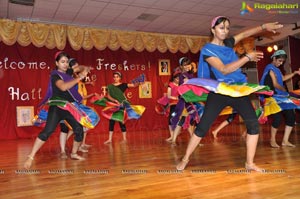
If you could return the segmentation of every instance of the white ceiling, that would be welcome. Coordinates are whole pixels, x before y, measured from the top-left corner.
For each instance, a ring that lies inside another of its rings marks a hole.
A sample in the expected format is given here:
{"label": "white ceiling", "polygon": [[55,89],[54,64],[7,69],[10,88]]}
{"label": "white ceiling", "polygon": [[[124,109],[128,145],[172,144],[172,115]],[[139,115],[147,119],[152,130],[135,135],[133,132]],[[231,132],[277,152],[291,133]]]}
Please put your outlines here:
{"label": "white ceiling", "polygon": [[[300,29],[294,31],[290,30],[295,26],[296,21],[300,27],[300,0],[278,0],[277,3],[299,3],[299,8],[295,10],[293,14],[272,14],[265,10],[254,9],[254,12],[241,15],[240,11],[242,4],[242,0],[35,0],[34,6],[26,6],[9,3],[9,0],[0,0],[0,18],[5,18],[22,21],[32,21],[48,23],[69,24],[81,26],[137,31],[166,33],[175,34],[209,36],[209,25],[213,17],[220,15],[226,15],[231,21],[231,34],[237,33],[245,29],[267,22],[278,21],[286,26],[278,35],[267,34],[259,44],[267,44],[284,38],[288,35],[293,35],[300,33]],[[269,0],[255,1],[251,0],[245,2],[252,7],[256,3],[274,3],[274,0]],[[150,14],[148,19],[139,19],[142,17]]]}

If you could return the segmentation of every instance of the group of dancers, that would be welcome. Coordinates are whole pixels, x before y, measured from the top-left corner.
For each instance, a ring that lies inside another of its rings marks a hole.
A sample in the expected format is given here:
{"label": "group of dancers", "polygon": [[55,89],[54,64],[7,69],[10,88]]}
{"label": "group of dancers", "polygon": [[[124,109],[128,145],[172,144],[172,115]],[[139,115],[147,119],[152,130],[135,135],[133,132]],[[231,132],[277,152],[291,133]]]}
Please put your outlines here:
{"label": "group of dancers", "polygon": [[104,107],[102,116],[109,119],[109,138],[105,143],[111,143],[115,122],[119,122],[123,137],[123,141],[126,142],[126,127],[124,123],[129,119],[139,119],[146,108],[140,105],[131,105],[127,100],[124,94],[125,90],[130,87],[137,87],[141,82],[131,83],[121,83],[122,75],[120,72],[113,72],[113,78],[114,82],[108,85],[108,91],[106,96],[100,95],[96,93],[87,94],[84,81],[92,67],[87,67],[79,64],[76,59],[72,58],[65,52],[60,51],[55,54],[55,60],[56,68],[51,73],[46,95],[39,105],[41,107],[40,112],[35,119],[35,125],[44,126],[44,128],[39,134],[34,143],[33,147],[24,164],[24,168],[29,169],[33,162],[35,155],[48,139],[55,130],[57,125],[60,124],[61,131],[60,138],[61,158],[64,159],[68,158],[65,148],[67,140],[74,133],[73,147],[70,155],[71,159],[80,160],[86,159],[79,155],[77,151],[87,152],[90,146],[85,143],[86,134],[89,129],[93,129],[99,123],[100,118],[96,111],[86,105],[86,99],[93,97],[93,103]]}
{"label": "group of dancers", "polygon": [[[230,93],[222,92],[205,84],[212,79],[220,83],[237,86],[247,82],[247,76],[242,72],[241,67],[249,61],[258,61],[263,58],[263,53],[256,51],[249,52],[239,59],[233,49],[234,45],[245,38],[263,31],[270,31],[274,32],[284,26],[278,23],[267,23],[260,26],[249,29],[232,37],[228,37],[230,24],[230,20],[223,16],[218,16],[213,19],[211,23],[211,28],[212,40],[201,49],[197,77],[199,78],[210,79],[206,81],[191,79],[184,73],[186,69],[192,67],[188,62],[183,64],[179,60],[179,64],[183,73],[178,75],[176,69],[170,83],[167,94],[173,102],[177,95],[178,101],[176,105],[170,102],[170,114],[169,118],[170,137],[166,140],[174,144],[178,135],[178,130],[183,123],[190,124],[189,128],[193,129],[191,135],[186,151],[182,159],[176,166],[177,170],[184,170],[188,163],[190,156],[199,144],[201,140],[209,130],[215,120],[225,107],[231,106],[234,112],[212,133],[216,139],[218,131],[223,127],[231,123],[237,113],[241,116],[245,123],[246,127],[246,145],[247,151],[245,164],[245,168],[251,170],[260,172],[264,170],[254,164],[254,160],[259,134],[259,125],[258,118],[252,105],[248,95],[235,96]],[[284,85],[284,81],[291,79],[294,75],[300,75],[299,70],[287,75],[283,75],[278,67],[284,63],[287,57],[286,52],[282,50],[277,50],[271,57],[271,62],[264,70],[260,85],[265,85],[272,93],[268,92],[260,95],[261,104],[264,108],[263,117],[269,116],[273,119],[271,126],[271,138],[270,143],[271,147],[280,147],[276,141],[275,136],[281,121],[281,112],[285,115],[286,126],[281,146],[295,147],[295,145],[289,142],[289,137],[295,122],[295,116],[294,109],[299,107],[299,100],[291,98]],[[195,105],[197,100],[190,99],[182,96],[188,92],[183,91],[188,83],[190,92],[198,89],[207,88],[209,91],[207,95],[201,94],[205,101],[201,111]],[[176,77],[186,79],[183,85],[177,80]],[[185,111],[186,115],[181,114],[181,107],[185,107]],[[183,97],[186,105],[179,105]],[[172,127],[174,120],[177,126]],[[176,89],[182,90],[176,93]],[[198,113],[195,118],[194,112]],[[182,115],[178,121],[179,115]],[[194,108],[190,107],[194,104]],[[177,85],[177,89],[174,85]]]}
{"label": "group of dancers", "polygon": [[[180,67],[176,69],[172,75],[172,80],[169,85],[167,93],[170,107],[169,124],[170,136],[167,140],[174,143],[182,127],[188,126],[190,134],[190,139],[185,154],[176,167],[177,170],[184,170],[188,163],[190,156],[199,144],[201,140],[209,130],[215,120],[223,109],[229,106],[242,117],[247,128],[246,145],[247,152],[246,154],[245,169],[261,172],[261,168],[254,163],[254,159],[259,135],[259,124],[257,116],[249,98],[250,94],[268,86],[275,93],[264,97],[263,102],[271,101],[273,106],[277,106],[282,98],[289,98],[289,94],[284,87],[283,82],[291,78],[295,75],[300,75],[300,70],[288,75],[283,75],[278,68],[286,60],[286,53],[282,50],[277,51],[271,56],[272,62],[266,67],[260,86],[249,93],[241,95],[221,92],[226,85],[232,85],[239,86],[247,83],[247,76],[241,72],[241,67],[249,61],[256,62],[263,58],[263,52],[252,51],[239,58],[233,49],[234,45],[243,39],[263,31],[276,31],[284,26],[277,22],[264,24],[247,30],[229,38],[230,20],[224,16],[217,16],[211,22],[211,29],[212,40],[202,48],[197,71],[197,78],[194,77],[194,68],[189,58],[184,57],[179,60]],[[87,76],[90,68],[78,65],[74,66],[69,66],[69,56],[63,52],[58,52],[55,56],[56,69],[51,74],[51,79],[49,89],[53,91],[48,95],[47,102],[49,108],[45,128],[37,137],[33,147],[25,162],[24,167],[28,170],[31,166],[35,155],[55,129],[58,123],[68,124],[68,128],[74,132],[74,139],[71,158],[80,160],[85,159],[77,154],[84,138],[84,131],[95,127],[99,121],[98,115],[91,109],[81,104],[82,98],[76,90],[76,85]],[[118,72],[113,72],[114,83],[108,86],[108,95],[105,97],[97,95],[93,103],[107,107],[103,111],[104,115],[110,119],[109,126],[109,139],[104,143],[111,143],[115,121],[119,121],[123,136],[123,141],[126,141],[126,128],[124,124],[127,119],[133,118],[138,119],[145,110],[143,106],[132,107],[124,95],[124,91],[130,87],[136,87],[140,83],[121,83],[122,74]],[[289,118],[286,122],[285,136],[282,142],[282,146],[295,146],[288,141],[288,139],[295,122],[295,116],[293,110],[296,106],[279,107],[276,111],[271,107],[269,112],[265,112],[265,116],[271,115],[274,119],[272,125],[271,147],[279,147],[275,140],[275,136],[280,123],[280,113],[283,112]],[[192,97],[188,97],[189,91],[197,91],[200,87],[203,92],[194,92]],[[207,85],[210,79],[214,86]],[[81,119],[75,116],[82,115]],[[281,97],[275,98],[277,94]],[[82,114],[75,114],[77,111]],[[187,90],[184,86],[189,86]]]}

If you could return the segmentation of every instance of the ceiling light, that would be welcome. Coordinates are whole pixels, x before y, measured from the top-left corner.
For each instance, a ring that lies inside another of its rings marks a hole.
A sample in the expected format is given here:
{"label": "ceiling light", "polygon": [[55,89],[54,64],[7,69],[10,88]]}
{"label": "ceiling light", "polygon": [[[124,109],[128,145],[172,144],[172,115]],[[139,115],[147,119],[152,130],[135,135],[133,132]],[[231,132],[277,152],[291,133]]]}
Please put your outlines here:
{"label": "ceiling light", "polygon": [[273,51],[273,49],[270,45],[269,47],[268,45],[267,50],[269,53]]}

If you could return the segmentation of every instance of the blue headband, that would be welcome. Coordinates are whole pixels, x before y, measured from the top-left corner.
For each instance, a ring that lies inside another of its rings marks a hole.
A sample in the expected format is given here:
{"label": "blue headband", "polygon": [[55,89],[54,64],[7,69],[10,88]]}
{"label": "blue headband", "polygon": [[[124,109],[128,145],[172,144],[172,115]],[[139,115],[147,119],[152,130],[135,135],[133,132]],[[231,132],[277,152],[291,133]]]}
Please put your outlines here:
{"label": "blue headband", "polygon": [[271,59],[274,57],[281,55],[286,55],[286,52],[283,50],[278,50],[276,51],[275,51],[271,57]]}

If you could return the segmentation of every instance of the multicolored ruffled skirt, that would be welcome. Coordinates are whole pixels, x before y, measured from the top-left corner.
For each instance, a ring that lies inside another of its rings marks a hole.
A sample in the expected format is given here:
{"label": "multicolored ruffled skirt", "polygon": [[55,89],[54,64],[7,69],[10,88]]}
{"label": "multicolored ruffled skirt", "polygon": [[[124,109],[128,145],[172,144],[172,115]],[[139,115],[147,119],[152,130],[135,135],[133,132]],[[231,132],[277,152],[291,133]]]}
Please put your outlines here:
{"label": "multicolored ruffled skirt", "polygon": [[128,120],[135,119],[139,119],[142,115],[145,110],[145,107],[141,105],[132,105],[127,101],[123,101],[121,104],[109,101],[106,97],[100,96],[93,96],[95,97],[91,98],[91,103],[104,107],[102,111],[102,114],[105,118],[113,120],[124,123]]}
{"label": "multicolored ruffled skirt", "polygon": [[212,79],[198,78],[193,78],[178,87],[178,92],[186,102],[197,102],[202,101],[202,102],[207,100],[207,96],[209,92],[212,92],[233,97],[238,97],[247,96],[253,93],[266,95],[271,96],[274,92],[267,86],[257,84],[247,83],[240,83],[228,84],[224,82],[220,82]]}
{"label": "multicolored ruffled skirt", "polygon": [[66,110],[70,112],[76,120],[77,121],[84,127],[88,129],[93,129],[99,123],[100,119],[98,115],[95,110],[82,104],[79,104],[75,102],[69,102],[65,100],[58,98],[51,98],[46,105],[42,106],[33,120],[33,124],[36,126],[41,126],[41,127],[45,126],[46,120],[47,120],[48,110],[49,106],[56,106],[64,110]]}
{"label": "multicolored ruffled skirt", "polygon": [[[209,92],[212,92],[233,97],[238,97],[247,96],[253,93],[258,94],[263,94],[269,96],[273,95],[273,91],[267,86],[257,84],[249,83],[240,83],[228,84],[224,82],[220,82],[212,79],[200,78],[194,78],[189,80],[183,84],[179,86],[178,91],[182,98],[187,102],[195,103],[198,102],[204,102],[204,107]],[[220,114],[221,115],[231,114],[234,112],[231,107],[225,107]],[[260,116],[261,114],[261,110],[257,110],[257,115]],[[200,119],[201,119],[201,115],[199,115]]]}
{"label": "multicolored ruffled skirt", "polygon": [[267,120],[267,116],[277,113],[284,110],[296,109],[300,109],[300,97],[299,95],[297,99],[297,95],[295,95],[295,92],[291,92],[289,96],[275,95],[271,96],[273,97],[262,98],[262,106],[259,113],[260,117],[259,118],[259,122],[261,123],[265,123]]}
{"label": "multicolored ruffled skirt", "polygon": [[168,116],[170,113],[170,106],[175,105],[178,103],[178,100],[170,99],[166,96],[164,96],[160,98],[156,101],[155,109],[156,113],[159,113],[157,114]]}

